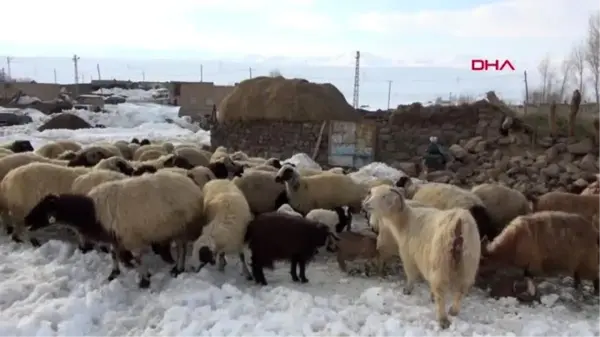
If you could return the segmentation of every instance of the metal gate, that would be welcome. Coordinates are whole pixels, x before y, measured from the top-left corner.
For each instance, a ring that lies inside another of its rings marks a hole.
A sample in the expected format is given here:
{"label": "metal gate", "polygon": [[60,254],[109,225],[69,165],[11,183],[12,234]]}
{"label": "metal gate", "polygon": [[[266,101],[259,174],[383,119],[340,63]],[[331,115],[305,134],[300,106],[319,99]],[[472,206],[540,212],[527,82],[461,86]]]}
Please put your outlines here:
{"label": "metal gate", "polygon": [[330,165],[348,167],[359,168],[368,164],[374,161],[374,152],[376,137],[376,127],[374,123],[360,123],[340,121],[331,121],[329,133],[329,148],[328,161]]}

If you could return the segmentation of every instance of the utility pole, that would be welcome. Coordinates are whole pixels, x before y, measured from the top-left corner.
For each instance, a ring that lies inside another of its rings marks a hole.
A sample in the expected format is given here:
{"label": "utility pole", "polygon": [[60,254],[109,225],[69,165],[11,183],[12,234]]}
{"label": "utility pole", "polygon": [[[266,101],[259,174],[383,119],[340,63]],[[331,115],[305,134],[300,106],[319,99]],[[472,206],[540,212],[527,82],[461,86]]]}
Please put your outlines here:
{"label": "utility pole", "polygon": [[387,107],[388,111],[390,109],[391,97],[391,93],[392,85],[393,81],[392,80],[388,80],[388,90],[387,103]]}
{"label": "utility pole", "polygon": [[13,59],[12,57],[8,56],[6,58],[7,70],[7,74],[9,78],[12,78],[11,66],[11,62]]}
{"label": "utility pole", "polygon": [[74,54],[72,59],[74,63],[74,69],[75,89],[75,93],[77,97],[79,94],[79,75],[78,62],[80,58],[75,54]]}
{"label": "utility pole", "polygon": [[146,71],[142,71],[142,82],[145,82],[146,81],[145,72]]}
{"label": "utility pole", "polygon": [[360,51],[356,51],[355,68],[354,88],[353,97],[353,107],[356,109],[360,108],[359,107],[359,91],[360,71]]}
{"label": "utility pole", "polygon": [[527,115],[528,103],[529,96],[528,87],[527,73],[528,72],[524,71],[524,77],[525,93],[524,110],[524,114]]}
{"label": "utility pole", "polygon": [[200,68],[200,82],[203,82],[203,66],[201,63]]}
{"label": "utility pole", "polygon": [[253,78],[252,73],[252,69],[253,71],[252,67],[249,67],[249,78],[252,79]]}
{"label": "utility pole", "polygon": [[58,83],[57,80],[57,72],[55,67],[53,70],[54,79],[54,83],[56,84]]}
{"label": "utility pole", "polygon": [[97,63],[97,68],[96,66],[97,72],[98,80],[101,80],[101,72],[99,63]]}

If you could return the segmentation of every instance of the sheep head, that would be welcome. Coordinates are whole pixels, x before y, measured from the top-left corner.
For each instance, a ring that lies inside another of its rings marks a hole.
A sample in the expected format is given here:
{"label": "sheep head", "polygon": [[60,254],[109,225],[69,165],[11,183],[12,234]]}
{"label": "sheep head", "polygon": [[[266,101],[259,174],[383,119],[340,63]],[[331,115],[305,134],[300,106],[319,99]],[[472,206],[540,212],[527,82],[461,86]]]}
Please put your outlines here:
{"label": "sheep head", "polygon": [[145,145],[149,145],[151,144],[150,140],[149,140],[146,138],[145,138],[139,143],[141,147],[142,146]]}
{"label": "sheep head", "polygon": [[279,183],[283,183],[288,182],[293,186],[296,185],[297,181],[298,181],[300,176],[298,172],[293,166],[286,164],[277,172],[277,174],[275,178],[275,182]]}
{"label": "sheep head", "polygon": [[16,140],[10,145],[10,150],[15,153],[27,152],[34,151],[34,149],[30,141],[26,140]]}
{"label": "sheep head", "polygon": [[60,197],[53,194],[49,194],[40,201],[27,215],[24,219],[25,226],[31,230],[35,230],[49,226],[56,222],[56,218],[57,204],[59,203]]}
{"label": "sheep head", "polygon": [[368,212],[373,212],[383,214],[387,214],[404,210],[406,206],[405,200],[401,190],[399,188],[386,185],[380,185],[372,188],[367,196],[362,203],[362,207]]}
{"label": "sheep head", "polygon": [[280,160],[276,158],[271,158],[266,161],[266,164],[275,167],[273,168],[281,169],[282,165]]}
{"label": "sheep head", "polygon": [[131,175],[134,176],[140,176],[146,173],[148,173],[152,174],[157,172],[158,171],[157,168],[151,165],[142,165],[133,171]]}
{"label": "sheep head", "polygon": [[167,156],[163,163],[164,168],[165,167],[175,167],[182,168],[188,170],[194,168],[194,166],[184,157],[179,155],[173,154],[171,154]]}

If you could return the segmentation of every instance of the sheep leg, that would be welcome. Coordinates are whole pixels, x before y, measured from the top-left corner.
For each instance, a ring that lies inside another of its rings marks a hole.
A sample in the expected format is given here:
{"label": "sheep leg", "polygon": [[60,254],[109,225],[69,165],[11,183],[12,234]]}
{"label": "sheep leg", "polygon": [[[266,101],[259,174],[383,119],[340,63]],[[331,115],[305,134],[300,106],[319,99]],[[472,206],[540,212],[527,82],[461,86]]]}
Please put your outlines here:
{"label": "sheep leg", "polygon": [[308,283],[309,281],[306,277],[305,273],[306,269],[306,264],[307,264],[306,260],[302,259],[301,259],[299,260],[298,261],[299,269],[299,273],[300,281],[303,283]]}
{"label": "sheep leg", "polygon": [[298,261],[296,257],[294,257],[291,259],[291,263],[290,274],[293,281],[294,282],[299,282],[299,279],[297,275],[297,271]]}
{"label": "sheep leg", "polygon": [[227,264],[224,253],[219,253],[218,258],[218,263],[217,268],[220,272],[224,272],[225,268],[225,267]]}
{"label": "sheep leg", "polygon": [[414,262],[407,259],[403,259],[403,267],[406,277],[406,284],[403,289],[403,295],[411,295],[414,289],[414,285],[417,279],[419,274],[418,269]]}
{"label": "sheep leg", "polygon": [[447,315],[445,305],[445,294],[441,286],[437,285],[432,285],[432,292],[434,295],[437,317],[438,322],[441,329],[447,329],[451,323]]}
{"label": "sheep leg", "polygon": [[600,281],[599,278],[595,278],[597,279],[593,280],[594,294],[595,295],[600,295],[599,282]]}
{"label": "sheep leg", "polygon": [[579,288],[581,284],[581,279],[578,273],[576,271],[573,276],[574,281],[573,282],[573,288],[578,289],[580,289]]}
{"label": "sheep leg", "polygon": [[168,243],[157,243],[151,244],[151,247],[154,253],[160,256],[163,261],[169,264],[174,264],[175,262],[171,254],[170,243],[171,242],[166,242]]}
{"label": "sheep leg", "polygon": [[138,283],[139,288],[144,289],[149,288],[150,284],[150,277],[151,275],[147,267],[143,264],[141,260],[141,256],[138,256],[139,252],[135,256],[135,260],[137,264],[136,268],[140,279]]}
{"label": "sheep leg", "polygon": [[464,296],[466,294],[469,287],[463,285],[462,287],[461,285],[459,290],[455,292],[453,302],[448,312],[450,316],[457,316],[459,312],[461,307],[461,303]]}
{"label": "sheep leg", "polygon": [[347,270],[347,266],[344,259],[342,258],[341,254],[338,254],[337,258],[337,262],[339,267],[341,271],[346,272]]}
{"label": "sheep leg", "polygon": [[175,266],[171,269],[170,273],[172,277],[176,277],[185,270],[185,264],[186,250],[187,252],[186,246],[186,242],[177,242],[176,246],[176,250],[177,260]]}
{"label": "sheep leg", "polygon": [[246,263],[245,256],[246,255],[242,252],[243,253],[239,253],[239,258],[241,262],[242,266],[242,270],[243,274],[248,281],[249,279],[249,281],[253,279],[252,275]]}
{"label": "sheep leg", "polygon": [[251,264],[253,277],[254,277],[255,282],[264,286],[268,284],[264,275],[264,271],[263,270],[262,265],[261,265],[257,263],[253,260]]}
{"label": "sheep leg", "polygon": [[14,230],[11,237],[13,241],[20,243],[27,240],[30,241],[33,247],[38,247],[41,245],[38,239],[31,237],[29,232],[25,227],[23,223],[19,223],[14,225]]}
{"label": "sheep leg", "polygon": [[117,251],[114,247],[111,251],[112,268],[107,280],[110,282],[120,275],[121,271],[120,272],[119,261]]}

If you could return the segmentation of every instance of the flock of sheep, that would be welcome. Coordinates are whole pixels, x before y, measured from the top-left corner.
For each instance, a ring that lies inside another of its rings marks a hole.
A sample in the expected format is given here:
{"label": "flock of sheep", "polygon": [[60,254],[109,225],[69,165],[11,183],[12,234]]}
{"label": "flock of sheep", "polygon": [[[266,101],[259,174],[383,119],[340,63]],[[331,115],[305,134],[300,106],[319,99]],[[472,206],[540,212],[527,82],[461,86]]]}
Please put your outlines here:
{"label": "flock of sheep", "polygon": [[[226,265],[225,255],[238,254],[245,277],[262,285],[267,284],[263,268],[273,268],[275,261],[286,260],[291,263],[290,275],[293,281],[307,283],[306,265],[322,249],[336,253],[340,269],[346,270],[345,261],[360,258],[373,259],[381,272],[386,261],[399,255],[407,279],[403,292],[410,295],[420,275],[429,284],[440,327],[446,328],[451,324],[447,314],[457,315],[462,301],[484,265],[512,266],[523,270],[529,291],[536,288],[531,277],[559,274],[573,276],[575,288],[584,280],[592,280],[595,294],[599,291],[599,250],[598,217],[600,202],[598,195],[578,195],[552,191],[538,198],[527,198],[520,192],[499,184],[482,184],[470,190],[443,183],[414,183],[406,176],[394,182],[382,178],[359,183],[339,167],[324,171],[299,168],[275,158],[254,158],[240,151],[231,154],[222,146],[213,151],[195,144],[151,143],[148,139],[128,142],[99,143],[84,147],[71,141],[55,141],[34,150],[29,141],[21,140],[0,147],[0,216],[8,234],[17,242],[29,241],[37,247],[36,230],[55,225],[67,226],[75,232],[83,253],[95,248],[111,253],[112,267],[108,280],[120,275],[120,265],[137,269],[141,289],[150,286],[150,272],[141,262],[141,256],[149,248],[172,267],[171,274],[174,278],[184,270],[191,242],[191,265],[197,270],[209,264],[223,271]],[[368,219],[370,231],[352,230],[352,215],[362,212]],[[446,311],[445,294],[454,294],[450,311]],[[245,260],[249,250],[252,260]]]}

